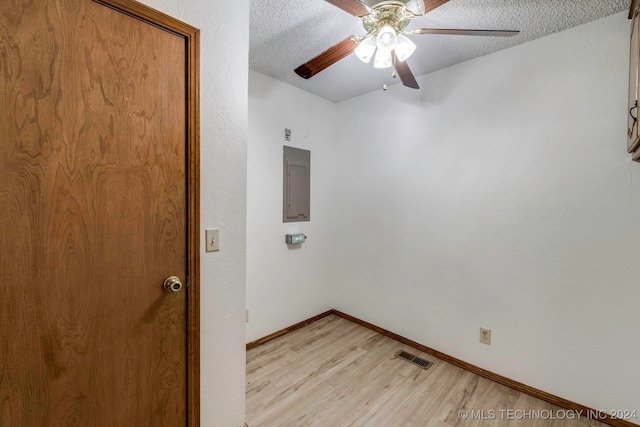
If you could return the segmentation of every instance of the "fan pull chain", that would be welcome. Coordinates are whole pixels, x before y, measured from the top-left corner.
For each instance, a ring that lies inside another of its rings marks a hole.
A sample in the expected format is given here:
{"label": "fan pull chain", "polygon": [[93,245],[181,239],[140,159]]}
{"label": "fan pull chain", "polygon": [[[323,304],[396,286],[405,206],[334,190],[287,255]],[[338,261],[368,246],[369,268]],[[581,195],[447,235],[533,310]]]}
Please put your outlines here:
{"label": "fan pull chain", "polygon": [[384,77],[383,83],[384,81],[384,83],[382,87],[383,91],[387,91],[388,90],[387,79],[387,75],[386,70],[383,69]]}
{"label": "fan pull chain", "polygon": [[[385,76],[385,82],[382,87],[383,91],[387,91],[388,90],[388,86],[386,82],[386,73]],[[394,70],[391,76],[392,76],[393,79],[396,79],[397,77],[397,73],[394,68]]]}
{"label": "fan pull chain", "polygon": [[[383,91],[387,91],[388,90],[388,86],[387,81],[388,77],[387,70],[383,70],[384,74],[384,83],[382,87]],[[395,79],[397,76],[397,74],[395,68],[391,76]],[[394,62],[394,68],[395,66],[395,60]]]}
{"label": "fan pull chain", "polygon": [[[394,80],[395,79],[397,78],[396,63],[396,57],[394,52],[393,54],[392,61],[393,67],[393,71],[391,76]],[[387,91],[388,90],[388,86],[386,82],[387,76],[386,71],[385,73],[385,82],[383,85],[383,91]]]}

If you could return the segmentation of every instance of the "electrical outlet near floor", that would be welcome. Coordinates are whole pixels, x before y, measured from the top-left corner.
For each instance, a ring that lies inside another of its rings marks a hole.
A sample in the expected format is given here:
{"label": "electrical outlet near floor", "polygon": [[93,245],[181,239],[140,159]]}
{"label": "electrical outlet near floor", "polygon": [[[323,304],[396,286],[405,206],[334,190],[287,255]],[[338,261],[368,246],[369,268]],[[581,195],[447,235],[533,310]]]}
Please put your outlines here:
{"label": "electrical outlet near floor", "polygon": [[480,328],[480,342],[484,344],[490,345],[491,343],[491,331],[490,329]]}

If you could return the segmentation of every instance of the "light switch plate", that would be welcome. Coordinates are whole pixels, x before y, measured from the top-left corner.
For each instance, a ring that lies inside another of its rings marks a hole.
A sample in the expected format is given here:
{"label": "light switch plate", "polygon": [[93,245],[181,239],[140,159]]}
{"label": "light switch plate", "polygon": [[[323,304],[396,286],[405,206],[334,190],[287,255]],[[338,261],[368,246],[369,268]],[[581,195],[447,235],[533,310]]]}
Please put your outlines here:
{"label": "light switch plate", "polygon": [[212,252],[219,251],[220,249],[219,233],[219,229],[206,229],[205,237],[206,241],[206,252]]}

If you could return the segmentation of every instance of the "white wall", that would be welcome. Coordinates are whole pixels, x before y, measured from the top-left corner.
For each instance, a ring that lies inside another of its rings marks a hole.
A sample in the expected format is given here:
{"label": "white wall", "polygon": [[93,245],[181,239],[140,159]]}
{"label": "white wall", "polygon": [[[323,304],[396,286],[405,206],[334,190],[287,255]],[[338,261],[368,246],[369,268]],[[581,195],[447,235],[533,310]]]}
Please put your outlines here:
{"label": "white wall", "polygon": [[[335,137],[333,128],[335,104],[263,75],[251,71],[249,75],[248,202],[247,225],[247,307],[250,312],[246,335],[247,343],[332,308],[329,277],[332,257],[332,220],[333,210],[331,194],[335,147]],[[311,222],[284,223],[282,219],[282,189],[283,145],[311,150]],[[290,249],[284,242],[285,234],[303,232],[309,237],[298,249]],[[284,128],[292,129],[292,142],[284,142]]]}
{"label": "white wall", "polygon": [[246,192],[247,97],[249,2],[231,2],[220,0],[193,0],[186,2],[167,0],[142,0],[146,4],[199,28],[201,32],[201,227],[219,227],[221,231],[221,251],[217,253],[201,253],[201,426],[224,427],[240,427],[244,424],[245,398],[245,350],[244,343]]}
{"label": "white wall", "polygon": [[[577,402],[600,409],[640,409],[640,164],[632,163],[626,153],[626,103],[629,24],[623,13],[418,78],[422,92],[395,86],[338,104],[340,156],[336,156],[336,192],[335,267],[333,294],[336,308],[483,368]],[[492,346],[478,343],[480,326],[493,329]]]}

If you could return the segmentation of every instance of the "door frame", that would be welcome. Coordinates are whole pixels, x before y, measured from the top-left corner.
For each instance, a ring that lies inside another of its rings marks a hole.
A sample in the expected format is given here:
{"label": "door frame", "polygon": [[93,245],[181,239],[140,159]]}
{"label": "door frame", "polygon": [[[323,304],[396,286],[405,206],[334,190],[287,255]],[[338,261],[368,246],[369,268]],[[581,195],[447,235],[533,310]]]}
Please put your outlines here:
{"label": "door frame", "polygon": [[187,316],[186,335],[187,347],[186,351],[187,383],[187,426],[192,427],[200,427],[200,231],[200,90],[200,30],[183,22],[134,0],[91,0],[93,1],[175,34],[184,38],[185,42],[187,66],[186,71],[186,89],[187,128],[186,143],[187,213],[187,275],[186,282]]}

